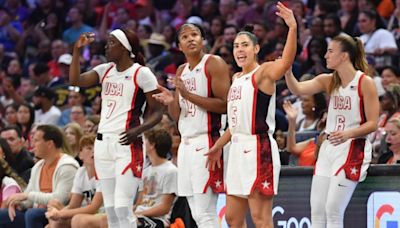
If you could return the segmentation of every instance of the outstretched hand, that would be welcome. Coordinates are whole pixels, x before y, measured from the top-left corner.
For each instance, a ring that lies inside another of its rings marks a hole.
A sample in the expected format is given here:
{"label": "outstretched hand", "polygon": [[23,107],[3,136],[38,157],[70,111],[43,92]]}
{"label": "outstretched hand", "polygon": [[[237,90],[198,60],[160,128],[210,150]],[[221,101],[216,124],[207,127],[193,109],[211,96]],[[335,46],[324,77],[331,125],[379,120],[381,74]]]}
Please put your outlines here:
{"label": "outstretched hand", "polygon": [[219,168],[221,168],[221,161],[222,149],[215,146],[215,145],[203,156],[208,156],[206,164],[206,169],[207,167],[210,171],[214,171],[216,166]]}
{"label": "outstretched hand", "polygon": [[169,105],[174,101],[174,97],[173,93],[166,88],[162,86],[158,85],[157,84],[157,88],[160,92],[161,93],[153,94],[152,96],[153,98],[164,105]]}
{"label": "outstretched hand", "polygon": [[291,102],[287,100],[285,100],[283,104],[283,108],[286,114],[288,119],[291,120],[296,120],[298,113],[298,112],[293,106]]}
{"label": "outstretched hand", "polygon": [[80,48],[87,45],[91,43],[95,40],[95,34],[92,32],[85,32],[87,33],[82,33],[77,41],[76,40],[75,46],[78,48]]}
{"label": "outstretched hand", "polygon": [[285,22],[289,28],[296,28],[297,26],[296,20],[292,10],[288,8],[283,4],[280,2],[277,3],[277,7],[278,11],[277,10],[276,15],[282,18]]}

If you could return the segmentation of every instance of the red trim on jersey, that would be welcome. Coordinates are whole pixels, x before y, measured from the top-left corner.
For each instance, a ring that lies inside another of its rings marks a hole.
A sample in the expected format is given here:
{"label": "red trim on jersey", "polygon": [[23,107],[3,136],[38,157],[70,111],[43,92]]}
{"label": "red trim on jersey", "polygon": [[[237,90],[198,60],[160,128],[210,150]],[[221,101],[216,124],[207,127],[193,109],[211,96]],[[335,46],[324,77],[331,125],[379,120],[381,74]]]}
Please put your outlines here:
{"label": "red trim on jersey", "polygon": [[251,195],[257,188],[263,195],[270,196],[274,195],[274,171],[273,166],[272,151],[268,133],[263,135],[256,135],[257,139],[256,138],[257,148],[257,175],[255,180],[251,189]]}
{"label": "red trim on jersey", "polygon": [[107,76],[109,72],[114,66],[114,64],[112,64],[111,67],[108,68],[105,73],[103,78],[101,79],[100,83],[102,84],[104,80]]}
{"label": "red trim on jersey", "polygon": [[[209,171],[209,178],[205,186],[204,185],[203,193],[207,193],[206,192],[209,186],[211,188],[213,192],[217,193],[221,193],[225,192],[224,186],[223,169],[223,165],[221,165],[221,168],[215,167],[215,171]],[[209,148],[211,148],[219,137],[219,135],[215,136],[212,135],[212,113],[208,111],[207,112],[207,121],[208,135],[207,133],[208,138],[208,142]],[[208,56],[206,62],[205,60],[204,69],[204,74],[206,75],[207,81],[207,96],[209,97],[213,97],[212,88],[212,79],[210,74],[208,73],[207,68],[207,64],[210,58],[210,56]],[[221,164],[223,164],[223,160],[221,155]],[[219,184],[218,186],[217,184],[217,180]]]}
{"label": "red trim on jersey", "polygon": [[[139,147],[138,146],[136,142],[130,144],[131,156],[131,163],[127,165],[122,172],[123,175],[127,170],[131,169],[135,177],[141,177],[143,168],[143,154]],[[135,106],[135,103],[138,91],[139,91],[139,87],[137,83],[137,76],[139,71],[142,66],[139,66],[136,70],[133,77],[133,82],[135,86],[134,96],[133,97],[131,103],[131,110],[133,110]],[[127,117],[125,130],[127,131],[129,129],[129,125],[131,121],[132,117],[132,112],[128,112],[128,117]]]}
{"label": "red trim on jersey", "polygon": [[359,103],[360,115],[361,120],[360,124],[362,124],[366,122],[364,106],[363,95],[362,97],[361,86],[361,82],[365,75],[366,74],[362,74],[359,79],[358,84],[358,93],[360,101]]}
{"label": "red trim on jersey", "polygon": [[348,155],[345,163],[334,175],[338,175],[341,170],[344,170],[346,178],[353,181],[359,181],[361,173],[361,169],[363,164],[364,158],[364,150],[366,139],[364,138],[358,138],[352,140]]}
{"label": "red trim on jersey", "polygon": [[256,111],[257,99],[258,87],[256,86],[255,79],[255,74],[254,72],[251,78],[254,89],[253,99],[252,116],[252,121],[251,134],[255,134],[256,130]]}

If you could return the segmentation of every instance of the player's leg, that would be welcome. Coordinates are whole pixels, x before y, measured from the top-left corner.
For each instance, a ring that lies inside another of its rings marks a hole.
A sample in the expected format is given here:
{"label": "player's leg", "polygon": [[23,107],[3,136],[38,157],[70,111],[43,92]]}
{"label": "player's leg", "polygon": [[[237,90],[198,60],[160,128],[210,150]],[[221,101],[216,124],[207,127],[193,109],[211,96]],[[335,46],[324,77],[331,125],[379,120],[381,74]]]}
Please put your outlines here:
{"label": "player's leg", "polygon": [[246,228],[246,215],[249,208],[248,203],[248,199],[244,197],[242,197],[231,195],[227,195],[226,210],[225,218],[229,226],[229,227],[236,228]]}

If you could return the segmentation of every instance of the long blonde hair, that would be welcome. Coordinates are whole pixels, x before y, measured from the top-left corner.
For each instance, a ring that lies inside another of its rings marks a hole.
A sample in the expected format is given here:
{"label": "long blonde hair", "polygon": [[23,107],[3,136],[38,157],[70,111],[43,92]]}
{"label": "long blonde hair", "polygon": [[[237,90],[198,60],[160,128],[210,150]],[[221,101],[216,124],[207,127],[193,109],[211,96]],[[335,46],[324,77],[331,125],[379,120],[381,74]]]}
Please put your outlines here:
{"label": "long blonde hair", "polygon": [[[363,42],[359,38],[353,37],[346,35],[338,35],[331,40],[335,41],[340,44],[342,52],[348,52],[350,60],[355,69],[363,72],[369,75],[369,70],[368,65],[365,54]],[[329,86],[328,94],[330,94],[337,90],[341,84],[341,80],[337,71],[334,71],[332,80]]]}

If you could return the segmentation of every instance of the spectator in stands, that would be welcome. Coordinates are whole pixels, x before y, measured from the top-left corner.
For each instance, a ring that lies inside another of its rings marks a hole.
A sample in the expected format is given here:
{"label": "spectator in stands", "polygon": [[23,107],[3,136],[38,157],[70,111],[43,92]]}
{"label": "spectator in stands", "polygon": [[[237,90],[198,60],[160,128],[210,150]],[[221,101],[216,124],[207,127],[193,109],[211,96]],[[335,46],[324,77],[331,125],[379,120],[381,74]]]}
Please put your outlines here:
{"label": "spectator in stands", "polygon": [[309,42],[307,48],[307,57],[306,61],[302,64],[300,68],[301,74],[308,74],[317,75],[323,73],[328,73],[329,71],[326,67],[326,61],[324,57],[328,45],[324,37],[312,37]]}
{"label": "spectator in stands", "polygon": [[79,153],[80,149],[79,147],[79,143],[83,135],[82,129],[81,128],[79,124],[75,123],[69,123],[63,128],[66,140],[66,142],[71,150],[72,154],[70,154],[72,157],[77,158],[78,161],[81,162],[79,159]]}
{"label": "spectator in stands", "polygon": [[392,33],[384,28],[383,23],[380,18],[374,10],[362,10],[359,15],[358,19],[358,23],[360,30],[362,34],[360,37],[364,45],[365,51],[367,55],[371,55],[375,57],[376,67],[377,68],[392,64],[392,60],[390,55],[396,54],[398,49],[395,39]]}
{"label": "spectator in stands", "polygon": [[[48,223],[45,217],[45,213],[48,202],[52,199],[56,199],[65,204],[68,200],[68,195],[71,189],[74,177],[79,165],[71,156],[61,153],[61,147],[63,143],[63,134],[57,127],[50,125],[42,125],[37,127],[37,131],[34,135],[34,152],[37,157],[41,159],[35,165],[32,169],[31,178],[27,187],[23,193],[19,193],[12,195],[9,199],[9,204],[8,209],[0,209],[0,226],[10,225],[16,227],[42,227]],[[28,210],[21,210],[18,208],[24,208]]]}
{"label": "spectator in stands", "polygon": [[235,15],[235,10],[236,4],[235,0],[220,0],[219,3],[218,10],[219,8],[219,13],[226,23],[233,24],[237,24],[236,18]]}
{"label": "spectator in stands", "polygon": [[162,35],[164,35],[165,39],[165,40],[170,47],[174,47],[172,46],[177,44],[174,44],[176,35],[176,30],[173,26],[169,25],[168,25],[164,27],[162,31]]}
{"label": "spectator in stands", "polygon": [[77,7],[72,7],[71,9],[70,7],[68,14],[69,22],[71,23],[71,27],[63,32],[63,41],[70,45],[71,45],[78,40],[79,36],[83,33],[88,32],[92,32],[95,30],[90,26],[88,25],[83,23],[84,12],[80,11]]}
{"label": "spectator in stands", "polygon": [[381,82],[384,89],[387,90],[387,87],[391,84],[400,84],[400,72],[398,68],[394,66],[386,66],[382,68],[381,78],[382,78]]}
{"label": "spectator in stands", "polygon": [[70,117],[71,123],[75,123],[79,124],[82,129],[85,125],[85,117],[87,113],[84,106],[82,105],[76,105],[71,108],[71,113]]}
{"label": "spectator in stands", "polygon": [[98,115],[90,115],[88,116],[87,116],[85,121],[85,125],[82,130],[83,130],[83,134],[86,135],[92,133],[96,134],[97,132],[98,125],[100,120],[100,116]]}
{"label": "spectator in stands", "polygon": [[380,164],[399,164],[400,162],[400,116],[396,116],[396,117],[391,118],[385,128],[386,134],[386,142],[389,146],[388,147],[389,151],[385,153],[380,156],[378,162]]}
{"label": "spectator in stands", "polygon": [[[296,143],[296,131],[295,127],[296,125],[297,111],[292,105],[289,101],[284,101],[283,107],[287,115],[289,122],[289,126],[287,138],[287,150],[292,154],[298,157],[297,165],[302,166],[314,166],[316,161],[319,148],[320,144],[318,146],[318,137],[316,136]],[[314,131],[315,135],[319,135],[319,132],[323,132],[325,129],[327,114],[327,112],[320,112],[322,116],[319,119],[317,126]]]}
{"label": "spectator in stands", "polygon": [[35,108],[36,109],[35,114],[35,123],[39,123],[52,124],[56,125],[58,122],[61,115],[61,111],[56,107],[53,105],[53,101],[55,96],[55,93],[49,88],[43,86],[39,86],[35,92],[32,100]]}
{"label": "spectator in stands", "polygon": [[[95,170],[93,156],[94,150],[93,150],[95,138],[95,135],[86,135],[81,138],[79,145],[79,157],[83,163],[82,167],[78,168],[73,183],[71,191],[71,197],[67,206],[57,200],[51,200],[47,207],[46,217],[49,219],[49,228],[62,227],[71,227],[71,220],[75,215],[84,213],[87,214],[95,214],[102,205],[102,198],[98,183],[95,179]],[[96,193],[98,195],[95,200]]]}
{"label": "spectator in stands", "polygon": [[14,103],[11,103],[5,107],[5,116],[6,126],[9,125],[16,125],[17,123],[17,114],[18,104]]}
{"label": "spectator in stands", "polygon": [[[72,121],[70,119],[73,105],[74,106],[83,106],[83,104],[85,100],[85,98],[81,89],[81,88],[73,86],[68,86],[69,92],[68,90],[67,106],[62,112],[58,124],[60,126],[64,126]],[[88,107],[84,107],[84,113],[82,114],[86,115],[87,113],[91,113],[91,109]],[[83,122],[79,123],[82,124],[82,123]]]}
{"label": "spectator in stands", "polygon": [[18,90],[20,96],[26,101],[30,102],[32,98],[34,92],[37,86],[36,82],[30,78],[23,78],[25,77],[21,78],[21,84]]}
{"label": "spectator in stands", "polygon": [[63,41],[59,39],[52,41],[51,46],[51,52],[52,60],[48,62],[48,65],[50,69],[50,75],[54,77],[56,77],[60,75],[60,70],[58,67],[58,60],[61,55],[67,53],[68,48],[68,44],[67,44]]}
{"label": "spectator in stands", "polygon": [[150,55],[148,59],[148,61],[146,65],[151,68],[154,72],[162,72],[166,66],[170,64],[172,61],[172,57],[168,50],[170,47],[168,43],[166,42],[165,37],[161,34],[157,33],[153,33],[150,37],[150,38],[147,42]]}
{"label": "spectator in stands", "polygon": [[49,88],[53,88],[58,87],[63,85],[64,81],[60,78],[51,76],[49,67],[46,63],[40,62],[38,63],[36,63],[33,69],[34,74],[34,78],[32,78],[38,85],[45,86]]}
{"label": "spectator in stands", "polygon": [[287,151],[286,146],[286,136],[282,130],[278,129],[279,130],[276,130],[273,136],[277,143],[278,149],[279,149],[279,153],[281,164],[282,165],[288,165],[289,163],[289,159],[290,153]]}
{"label": "spectator in stands", "polygon": [[392,84],[388,86],[386,91],[384,95],[380,97],[380,108],[381,114],[378,123],[378,129],[374,132],[369,135],[369,140],[370,138],[373,148],[373,158],[377,158],[383,153],[387,150],[387,146],[382,139],[384,138],[386,125],[390,119],[393,119],[400,116],[400,84]]}
{"label": "spectator in stands", "polygon": [[6,9],[7,8],[0,7],[0,43],[2,43],[6,52],[13,52],[16,44],[18,41],[23,29],[22,23],[13,19],[11,12]]}
{"label": "spectator in stands", "polygon": [[5,139],[0,138],[0,209],[4,209],[8,207],[8,199],[12,194],[18,193],[22,191],[22,189],[26,187],[26,183],[11,167],[7,161],[8,154],[12,154],[11,149]]}
{"label": "spectator in stands", "polygon": [[359,36],[360,32],[357,26],[358,14],[359,11],[357,7],[357,0],[341,0],[340,3],[340,10],[338,13],[341,23],[341,27],[345,33],[351,36]]}
{"label": "spectator in stands", "polygon": [[31,169],[34,165],[34,161],[32,155],[26,150],[25,145],[25,140],[22,136],[21,131],[18,127],[14,125],[15,126],[9,126],[1,130],[0,137],[6,140],[9,145],[11,149],[11,154],[8,155],[7,161],[9,164],[17,173],[20,176],[28,183],[30,177]]}
{"label": "spectator in stands", "polygon": [[22,136],[25,140],[26,142],[24,147],[28,149],[30,144],[31,138],[30,131],[34,122],[35,112],[35,111],[32,105],[28,103],[23,103],[18,106],[17,117],[17,125],[21,130]]}
{"label": "spectator in stands", "polygon": [[[309,130],[314,131],[312,130],[317,130],[317,125],[320,120],[321,115],[322,117],[322,112],[327,108],[325,95],[322,93],[315,93],[317,94],[309,95],[304,95],[300,96],[301,101],[302,111],[304,115],[304,118],[300,119],[296,126],[296,130],[300,132]],[[297,114],[296,112],[296,116],[297,118]]]}
{"label": "spectator in stands", "polygon": [[337,14],[333,13],[331,13],[325,16],[323,20],[323,25],[324,33],[326,37],[328,44],[331,40],[331,39],[338,35],[342,35],[346,34],[342,31],[340,18],[339,18]]}

